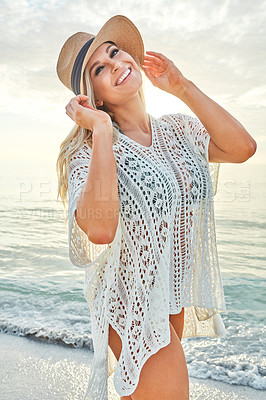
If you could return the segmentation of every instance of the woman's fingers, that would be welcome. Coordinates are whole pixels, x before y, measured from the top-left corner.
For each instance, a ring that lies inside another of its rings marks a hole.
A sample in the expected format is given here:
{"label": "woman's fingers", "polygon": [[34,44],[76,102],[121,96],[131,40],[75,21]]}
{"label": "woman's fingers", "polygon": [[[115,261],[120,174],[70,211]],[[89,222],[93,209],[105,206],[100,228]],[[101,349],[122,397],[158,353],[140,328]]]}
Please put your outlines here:
{"label": "woman's fingers", "polygon": [[83,107],[88,108],[94,110],[96,110],[89,102],[88,100],[85,100],[80,103]]}
{"label": "woman's fingers", "polygon": [[153,65],[154,64],[143,64],[142,68],[147,69],[153,70],[156,71],[158,70],[158,67]]}
{"label": "woman's fingers", "polygon": [[166,67],[168,64],[169,60],[165,57],[162,55],[159,54],[161,53],[150,52],[150,53],[154,54],[158,55],[157,54],[161,56],[161,58],[158,57],[154,55],[148,56],[145,55],[143,65],[142,64],[143,69],[148,69],[155,73],[156,74],[160,74],[164,72]]}
{"label": "woman's fingers", "polygon": [[168,60],[167,57],[166,57],[162,54],[157,52],[151,51],[146,51],[146,54],[151,55],[157,57],[161,60],[164,61]]}
{"label": "woman's fingers", "polygon": [[66,113],[73,121],[74,119],[74,115],[75,113],[73,108],[70,102],[69,102],[65,108],[66,109]]}
{"label": "woman's fingers", "polygon": [[155,77],[156,79],[157,75],[156,71],[150,69],[146,69],[145,67],[144,72],[145,74],[149,80],[153,83],[155,82]]}
{"label": "woman's fingers", "polygon": [[145,55],[144,58],[144,62],[152,62],[158,65],[162,62],[161,61],[160,59],[153,56],[149,56]]}
{"label": "woman's fingers", "polygon": [[70,104],[73,110],[77,110],[80,107],[82,107],[93,110],[97,110],[89,103],[89,97],[84,95],[79,95],[73,98],[72,98],[68,104]]}
{"label": "woman's fingers", "polygon": [[159,62],[155,62],[154,60],[144,60],[143,65],[153,65],[158,67],[163,63]]}
{"label": "woman's fingers", "polygon": [[79,104],[83,101],[85,101],[85,96],[87,99],[87,96],[79,95],[70,100],[66,107],[65,107],[67,115],[75,122],[76,122],[77,114],[82,108],[81,104]]}
{"label": "woman's fingers", "polygon": [[152,62],[146,61],[142,66],[143,70],[148,70],[152,72],[155,76],[158,76],[164,74],[166,70],[166,66],[165,64],[161,62],[158,64],[156,64]]}
{"label": "woman's fingers", "polygon": [[78,95],[72,99],[76,99],[78,102],[88,100],[89,98],[89,97],[85,95],[80,94]]}
{"label": "woman's fingers", "polygon": [[81,105],[85,102],[88,102],[89,98],[88,96],[82,95],[78,95],[74,97],[70,100],[70,103],[73,105]]}
{"label": "woman's fingers", "polygon": [[112,122],[110,116],[105,112],[93,107],[89,102],[89,97],[84,95],[77,95],[71,99],[65,108],[67,114],[75,123],[83,128],[93,131],[94,130],[94,126],[98,125],[102,123],[106,123],[106,120],[112,127]]}
{"label": "woman's fingers", "polygon": [[147,66],[143,65],[143,67],[142,67],[144,72],[148,71],[152,73],[153,75],[158,74],[158,69],[156,68],[151,67],[153,66]]}
{"label": "woman's fingers", "polygon": [[78,95],[71,99],[65,108],[66,108],[66,114],[78,125],[86,129],[93,131],[93,127],[94,127],[96,123],[98,124],[107,119],[111,120],[108,114],[102,111],[100,111],[93,107],[89,102],[89,97],[84,95]]}

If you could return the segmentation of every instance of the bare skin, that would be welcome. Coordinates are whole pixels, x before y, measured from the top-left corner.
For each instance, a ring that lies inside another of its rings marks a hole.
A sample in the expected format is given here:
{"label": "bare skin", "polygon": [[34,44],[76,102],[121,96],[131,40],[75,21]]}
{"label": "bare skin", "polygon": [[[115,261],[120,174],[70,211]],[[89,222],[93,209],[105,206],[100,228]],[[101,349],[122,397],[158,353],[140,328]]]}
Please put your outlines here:
{"label": "bare skin", "polygon": [[[142,369],[140,375],[140,379],[137,387],[131,396],[124,396],[119,399],[124,400],[166,400],[170,399],[181,400],[189,400],[189,381],[185,357],[182,347],[181,342],[184,324],[184,308],[179,314],[169,315],[169,323],[171,334],[171,341],[169,345],[161,349],[147,360]],[[109,345],[118,361],[122,347],[121,339],[114,329],[109,324]]]}

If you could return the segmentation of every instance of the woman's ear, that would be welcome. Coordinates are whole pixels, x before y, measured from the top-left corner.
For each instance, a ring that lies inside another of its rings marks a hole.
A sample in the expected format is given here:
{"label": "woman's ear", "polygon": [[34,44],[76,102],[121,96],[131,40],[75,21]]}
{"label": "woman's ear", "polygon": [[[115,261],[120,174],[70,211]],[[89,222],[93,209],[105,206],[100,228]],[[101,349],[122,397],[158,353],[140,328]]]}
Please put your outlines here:
{"label": "woman's ear", "polygon": [[99,107],[103,106],[103,101],[99,100],[96,100],[96,106]]}

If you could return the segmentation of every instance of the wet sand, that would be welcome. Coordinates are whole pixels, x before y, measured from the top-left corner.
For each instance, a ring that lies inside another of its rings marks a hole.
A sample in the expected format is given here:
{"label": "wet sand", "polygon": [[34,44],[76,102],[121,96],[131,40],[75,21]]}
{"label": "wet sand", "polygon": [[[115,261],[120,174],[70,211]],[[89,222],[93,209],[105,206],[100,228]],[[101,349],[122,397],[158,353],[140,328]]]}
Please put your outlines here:
{"label": "wet sand", "polygon": [[[21,337],[0,333],[0,386],[1,400],[82,400],[87,384],[87,379],[90,368],[92,357],[92,352],[84,349],[77,349],[41,342],[34,340]],[[190,378],[190,400],[250,400],[252,399],[261,400],[265,399],[265,392],[242,386],[232,385],[212,380],[205,380]],[[114,389],[111,375],[109,379],[109,400],[120,400],[120,397]]]}

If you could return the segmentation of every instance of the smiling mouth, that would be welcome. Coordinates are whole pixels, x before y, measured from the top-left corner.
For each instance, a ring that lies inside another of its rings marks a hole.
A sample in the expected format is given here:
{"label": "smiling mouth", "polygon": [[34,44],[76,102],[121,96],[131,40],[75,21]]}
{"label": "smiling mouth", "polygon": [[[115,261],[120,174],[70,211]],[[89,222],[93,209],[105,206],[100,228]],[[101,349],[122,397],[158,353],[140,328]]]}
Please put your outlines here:
{"label": "smiling mouth", "polygon": [[119,79],[116,84],[116,86],[120,85],[129,75],[131,72],[131,68],[129,67],[125,72]]}

